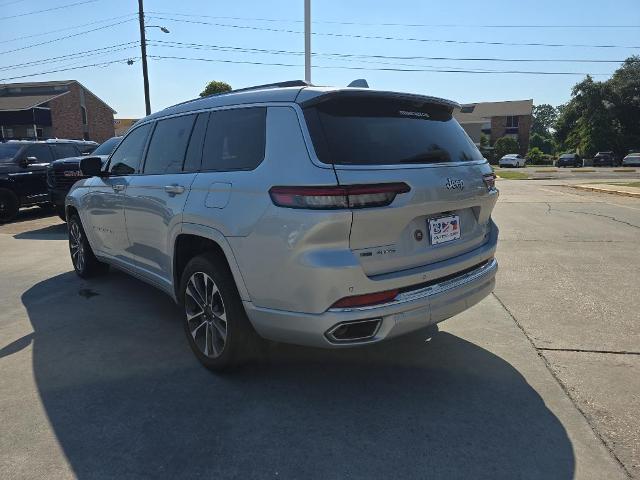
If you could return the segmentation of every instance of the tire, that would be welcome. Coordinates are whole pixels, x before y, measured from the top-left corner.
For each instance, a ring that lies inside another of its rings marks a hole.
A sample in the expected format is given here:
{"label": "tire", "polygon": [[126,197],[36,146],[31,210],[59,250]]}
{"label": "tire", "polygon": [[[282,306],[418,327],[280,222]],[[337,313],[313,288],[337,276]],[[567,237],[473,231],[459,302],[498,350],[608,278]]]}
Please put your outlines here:
{"label": "tire", "polygon": [[5,189],[0,189],[0,223],[4,223],[11,222],[17,216],[19,209],[19,201],[17,197],[11,190]]}
{"label": "tire", "polygon": [[248,359],[257,337],[247,317],[234,280],[226,262],[221,258],[211,253],[207,253],[192,258],[185,268],[181,278],[179,297],[180,304],[184,310],[183,324],[186,337],[191,349],[202,365],[213,371],[223,371],[241,364]]}
{"label": "tire", "polygon": [[82,278],[90,278],[99,274],[106,272],[109,268],[107,264],[99,261],[95,256],[88,241],[79,217],[77,214],[72,214],[69,219],[68,227],[69,233],[69,248],[73,266],[76,273]]}
{"label": "tire", "polygon": [[63,222],[67,222],[65,210],[64,206],[55,206],[55,211],[56,213]]}

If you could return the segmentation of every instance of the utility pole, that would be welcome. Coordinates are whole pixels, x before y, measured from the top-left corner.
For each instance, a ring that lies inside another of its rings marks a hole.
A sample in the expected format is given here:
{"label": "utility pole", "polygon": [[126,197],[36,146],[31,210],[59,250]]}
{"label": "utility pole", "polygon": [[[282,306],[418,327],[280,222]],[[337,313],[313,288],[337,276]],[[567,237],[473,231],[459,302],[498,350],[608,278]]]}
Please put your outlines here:
{"label": "utility pole", "polygon": [[151,111],[150,102],[149,87],[147,63],[146,45],[144,13],[143,0],[138,0],[139,10],[140,41],[141,51],[141,59],[143,74],[143,79],[145,99],[146,115],[150,115]]}
{"label": "utility pole", "polygon": [[311,83],[311,19],[310,4],[311,0],[304,0],[304,17],[305,39],[305,80],[307,83]]}

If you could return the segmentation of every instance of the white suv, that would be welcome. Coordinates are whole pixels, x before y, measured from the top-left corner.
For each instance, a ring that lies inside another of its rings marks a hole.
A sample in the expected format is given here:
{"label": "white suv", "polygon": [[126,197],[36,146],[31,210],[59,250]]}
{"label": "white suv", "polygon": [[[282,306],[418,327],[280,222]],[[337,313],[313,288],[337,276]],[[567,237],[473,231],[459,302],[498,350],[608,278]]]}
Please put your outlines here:
{"label": "white suv", "polygon": [[322,347],[346,347],[375,342],[433,325],[470,307],[492,292],[497,265],[494,256],[499,231],[490,216],[498,196],[491,168],[451,114],[456,103],[431,97],[354,88],[318,88],[297,81],[216,95],[180,104],[140,120],[111,155],[104,169],[98,158],[83,158],[80,169],[91,178],[77,182],[66,198],[70,250],[76,272],[85,278],[112,265],[164,290],[183,306],[185,335],[198,359],[208,368],[221,369],[238,362],[247,352],[250,339],[261,338]]}

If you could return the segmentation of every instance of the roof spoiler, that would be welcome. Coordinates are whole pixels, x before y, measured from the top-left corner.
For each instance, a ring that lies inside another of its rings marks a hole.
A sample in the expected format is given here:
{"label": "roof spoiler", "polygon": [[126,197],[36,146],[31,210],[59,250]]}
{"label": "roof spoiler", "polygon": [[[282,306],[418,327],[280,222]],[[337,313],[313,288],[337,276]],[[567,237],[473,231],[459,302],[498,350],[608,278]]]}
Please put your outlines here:
{"label": "roof spoiler", "polygon": [[371,90],[352,90],[342,89],[325,93],[312,98],[301,103],[301,107],[307,107],[319,104],[335,98],[351,98],[358,97],[381,98],[388,98],[409,101],[414,101],[445,106],[452,110],[461,106],[456,102],[440,98],[416,94]]}

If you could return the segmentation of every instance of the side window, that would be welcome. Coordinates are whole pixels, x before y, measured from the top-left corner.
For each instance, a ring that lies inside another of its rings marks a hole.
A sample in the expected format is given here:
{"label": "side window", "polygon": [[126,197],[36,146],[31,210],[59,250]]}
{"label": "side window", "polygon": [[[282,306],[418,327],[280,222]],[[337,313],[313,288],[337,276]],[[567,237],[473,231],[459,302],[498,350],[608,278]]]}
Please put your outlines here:
{"label": "side window", "polygon": [[253,170],[264,160],[266,128],[266,107],[252,107],[212,112],[210,118],[207,129],[203,152],[202,169],[218,171],[243,170]]}
{"label": "side window", "polygon": [[209,118],[209,113],[199,114],[192,132],[187,151],[184,166],[184,172],[196,172],[200,170],[201,164],[204,139]]}
{"label": "side window", "polygon": [[128,175],[136,173],[140,165],[146,143],[152,124],[149,123],[135,129],[121,142],[110,158],[109,171],[114,175]]}
{"label": "side window", "polygon": [[181,172],[183,165],[189,140],[196,116],[197,115],[187,115],[158,121],[152,136],[146,156],[144,171],[145,174],[157,174]]}
{"label": "side window", "polygon": [[34,157],[37,159],[32,163],[49,163],[53,161],[53,156],[50,149],[47,145],[41,144],[33,144],[27,148],[25,153],[25,157]]}
{"label": "side window", "polygon": [[74,157],[80,154],[79,150],[73,145],[69,144],[55,144],[51,146],[53,147],[56,159],[63,158]]}

